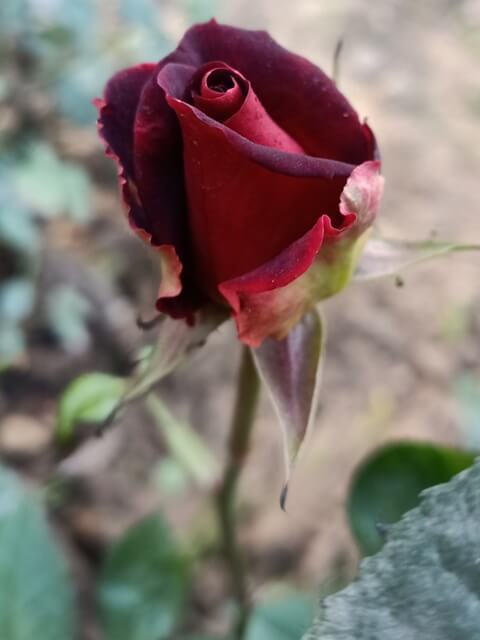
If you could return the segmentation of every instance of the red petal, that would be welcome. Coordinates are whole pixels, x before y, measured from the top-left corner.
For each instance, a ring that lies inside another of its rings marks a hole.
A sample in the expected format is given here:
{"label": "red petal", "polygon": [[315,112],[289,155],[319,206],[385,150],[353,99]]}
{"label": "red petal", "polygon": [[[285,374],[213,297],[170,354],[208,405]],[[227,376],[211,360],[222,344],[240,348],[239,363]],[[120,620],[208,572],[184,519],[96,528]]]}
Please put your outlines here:
{"label": "red petal", "polygon": [[375,145],[370,130],[360,122],[356,113],[346,99],[338,90],[333,82],[316,66],[302,57],[288,51],[279,45],[265,31],[251,31],[218,24],[213,20],[207,23],[196,25],[187,31],[175,52],[168,57],[168,61],[198,66],[214,60],[220,60],[242,73],[251,84],[261,103],[276,123],[295,140],[309,155],[340,160],[353,164],[359,164],[374,157]]}
{"label": "red petal", "polygon": [[[223,123],[229,128],[253,142],[292,153],[303,153],[302,147],[294,140],[273,121],[260,102],[247,79],[234,69],[224,64],[214,62],[203,66],[198,69],[194,76],[193,83],[197,79],[200,86],[201,95],[194,93],[194,104],[205,114]],[[227,79],[232,83],[231,89],[223,93],[219,93],[210,89],[207,84],[210,77],[217,72],[228,73]]]}
{"label": "red petal", "polygon": [[282,340],[313,304],[308,287],[298,278],[312,265],[322,245],[324,238],[327,234],[338,234],[338,231],[332,229],[327,216],[322,216],[309,231],[275,258],[257,269],[238,278],[220,284],[219,289],[233,309],[239,337],[246,344],[256,348],[268,335]]}
{"label": "red petal", "polygon": [[184,161],[192,234],[202,283],[206,283],[209,293],[213,296],[217,284],[242,275],[269,261],[307,232],[323,214],[330,215],[335,227],[342,226],[343,219],[338,210],[340,195],[347,178],[354,168],[350,165],[284,152],[253,143],[230,129],[214,121],[194,107],[174,98],[167,97],[169,103],[177,112],[184,137]]}

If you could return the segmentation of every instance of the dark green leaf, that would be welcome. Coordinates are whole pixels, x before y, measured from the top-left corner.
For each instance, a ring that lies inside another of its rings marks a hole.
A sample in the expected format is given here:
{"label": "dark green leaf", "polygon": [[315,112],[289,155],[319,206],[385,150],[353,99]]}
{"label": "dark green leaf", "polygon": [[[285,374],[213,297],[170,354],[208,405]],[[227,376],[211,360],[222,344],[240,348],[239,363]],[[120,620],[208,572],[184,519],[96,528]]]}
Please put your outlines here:
{"label": "dark green leaf", "polygon": [[0,467],[0,639],[5,640],[71,640],[75,637],[74,624],[73,598],[65,564],[55,544],[39,502],[25,489],[13,474]]}
{"label": "dark green leaf", "polygon": [[423,493],[420,506],[405,514],[400,522],[391,527],[386,544],[377,555],[367,558],[362,563],[358,579],[344,590],[326,599],[318,618],[305,640],[477,640],[479,636],[480,606],[480,460],[473,467],[461,473],[448,483],[428,489]]}
{"label": "dark green leaf", "polygon": [[107,640],[162,640],[171,636],[177,625],[181,621],[188,584],[186,562],[165,522],[159,515],[148,518],[133,528],[111,549],[101,573],[99,588],[99,601],[103,625]]}
{"label": "dark green leaf", "polygon": [[125,390],[126,383],[124,379],[102,373],[92,373],[80,376],[69,385],[63,393],[59,401],[56,432],[59,439],[66,441],[72,437],[76,424],[80,422],[101,423],[105,421],[116,406]]}
{"label": "dark green leaf", "polygon": [[465,451],[423,443],[405,442],[390,444],[374,452],[357,470],[352,481],[348,506],[348,513],[351,527],[362,554],[370,555],[379,550],[383,544],[382,525],[398,521],[404,513],[418,504],[420,492],[427,488],[450,480],[452,476],[473,464],[474,455]]}

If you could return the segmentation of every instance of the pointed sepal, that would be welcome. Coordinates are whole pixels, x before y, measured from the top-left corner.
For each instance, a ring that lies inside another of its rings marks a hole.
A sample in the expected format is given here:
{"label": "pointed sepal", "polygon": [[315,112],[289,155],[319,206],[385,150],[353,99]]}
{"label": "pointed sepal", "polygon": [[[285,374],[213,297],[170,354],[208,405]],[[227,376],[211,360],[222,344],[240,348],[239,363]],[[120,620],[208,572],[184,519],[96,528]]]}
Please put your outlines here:
{"label": "pointed sepal", "polygon": [[207,309],[202,314],[198,313],[195,324],[191,326],[182,320],[176,320],[166,316],[160,321],[156,341],[151,350],[138,364],[134,373],[128,381],[124,392],[120,400],[107,419],[99,428],[99,433],[115,419],[119,412],[129,403],[147,395],[156,384],[171,372],[185,360],[187,356],[204,344],[209,334],[225,319],[225,315],[214,310]]}
{"label": "pointed sepal", "polygon": [[405,268],[429,259],[455,252],[480,250],[480,244],[462,244],[430,240],[418,242],[389,239],[376,236],[368,239],[365,244],[357,265],[354,276],[355,280],[365,280],[394,275]]}
{"label": "pointed sepal", "polygon": [[286,483],[281,495],[280,502],[283,510],[285,506],[289,480],[293,466],[301,445],[313,421],[317,407],[324,339],[324,330],[322,320],[317,310],[312,310],[295,326],[283,340],[267,338],[260,347],[252,350],[259,374],[269,393],[283,431],[286,463]]}

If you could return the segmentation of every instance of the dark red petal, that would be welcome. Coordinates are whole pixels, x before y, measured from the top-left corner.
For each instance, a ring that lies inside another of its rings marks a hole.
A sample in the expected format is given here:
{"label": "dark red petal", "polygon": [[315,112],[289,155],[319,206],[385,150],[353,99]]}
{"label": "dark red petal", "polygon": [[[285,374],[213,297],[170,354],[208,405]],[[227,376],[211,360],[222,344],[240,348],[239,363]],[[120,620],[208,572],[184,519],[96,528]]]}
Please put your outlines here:
{"label": "dark red petal", "polygon": [[[195,106],[204,113],[245,137],[250,141],[270,147],[294,153],[303,153],[302,148],[272,120],[259,101],[249,82],[237,71],[227,65],[214,62],[204,65],[197,70],[193,82],[198,78],[202,95],[193,94],[193,101]],[[221,94],[208,88],[208,82],[212,75],[220,72],[224,73],[229,72],[229,79],[232,84],[231,89]]]}
{"label": "dark red petal", "polygon": [[[268,335],[282,340],[312,304],[312,299],[308,286],[304,286],[300,277],[307,271],[314,261],[321,247],[326,235],[336,235],[339,231],[332,229],[328,216],[322,216],[308,232],[273,259],[253,271],[242,276],[220,284],[219,289],[233,309],[239,337],[246,344],[256,348]],[[350,225],[354,219],[349,219],[345,224]]]}
{"label": "dark red petal", "polygon": [[99,109],[99,117],[98,122],[100,134],[122,165],[128,178],[133,179],[133,132],[135,116],[141,93],[145,85],[152,76],[156,66],[155,64],[142,64],[118,72],[110,79],[105,88],[103,100],[94,101]]}
{"label": "dark red petal", "polygon": [[[137,109],[134,128],[134,159],[135,179],[145,218],[144,227],[152,234],[151,243],[155,246],[170,245],[174,247],[179,261],[164,261],[165,265],[176,266],[170,273],[178,273],[178,264],[183,265],[181,294],[176,298],[172,292],[181,290],[172,277],[170,287],[163,291],[161,288],[157,308],[176,317],[183,317],[186,313],[191,314],[199,306],[201,298],[192,280],[191,252],[189,246],[187,213],[183,169],[182,140],[177,118],[166,102],[164,89],[158,84],[156,72],[143,89]],[[195,70],[185,65],[171,65],[164,69],[160,63],[160,73],[164,83],[170,93],[183,97]],[[171,291],[172,299],[162,300],[166,295],[165,291]]]}
{"label": "dark red petal", "polygon": [[[138,169],[134,151],[134,130],[135,120],[142,94],[151,79],[157,77],[154,73],[158,65],[144,64],[120,72],[113,76],[106,86],[103,99],[96,100],[95,103],[99,110],[98,126],[100,135],[106,141],[106,153],[117,162],[120,186],[130,224],[137,234],[145,241],[156,245],[160,255],[162,276],[157,307],[175,317],[191,317],[198,304],[198,295],[194,294],[182,287],[180,276],[185,280],[182,263],[177,253],[178,247],[174,234],[169,228],[163,235],[158,232],[160,227],[155,216],[149,216],[144,206],[145,192],[141,195],[137,172]],[[170,117],[170,122],[179,136],[178,124],[174,115],[164,102],[164,107]],[[183,181],[183,169],[180,161],[179,172],[184,204]],[[177,147],[181,156],[181,138],[176,138]],[[172,191],[164,193],[165,201]]]}
{"label": "dark red petal", "polygon": [[196,25],[187,31],[175,52],[168,57],[168,61],[186,63],[197,67],[213,60],[221,60],[243,74],[251,84],[260,101],[275,122],[294,139],[309,155],[340,160],[352,164],[359,164],[374,157],[374,140],[347,100],[338,90],[333,82],[316,66],[302,57],[288,51],[279,45],[265,31],[251,31],[218,24],[213,20],[207,23]]}
{"label": "dark red petal", "polygon": [[[213,62],[201,67],[197,71],[193,80],[194,87],[198,76],[199,91],[198,92],[193,89],[193,102],[200,110],[216,120],[223,121],[227,119],[241,107],[248,89],[248,85],[243,77],[238,77],[235,71],[227,65],[217,62]],[[221,72],[228,73],[232,86],[223,92],[212,89],[209,85],[211,82],[215,82],[215,77]]]}
{"label": "dark red petal", "polygon": [[[180,254],[185,253],[187,218],[183,176],[182,140],[177,118],[166,102],[163,89],[158,85],[155,73],[144,87],[138,103],[134,126],[134,160],[135,180],[145,217],[144,226],[152,235],[152,244],[157,245],[166,243],[175,245]],[[182,65],[177,65],[168,78],[169,89],[175,95],[183,95],[184,86],[190,81],[193,70]]]}
{"label": "dark red petal", "polygon": [[145,241],[150,241],[151,234],[146,228],[144,222],[144,212],[142,208],[134,178],[133,143],[133,130],[136,111],[142,90],[152,75],[156,65],[152,64],[143,64],[120,71],[110,79],[105,88],[103,99],[93,100],[99,111],[98,124],[99,135],[106,143],[106,155],[110,157],[117,163],[120,188],[127,210],[127,216],[132,227]]}
{"label": "dark red petal", "polygon": [[224,122],[225,126],[240,134],[252,142],[292,153],[304,153],[300,145],[276,124],[270,117],[261,104],[250,85],[249,86],[248,92],[242,105],[229,119]]}
{"label": "dark red petal", "polygon": [[253,143],[225,126],[214,121],[194,107],[169,96],[169,103],[178,115],[184,137],[184,162],[190,213],[190,224],[202,282],[207,284],[208,291],[213,294],[217,284],[247,273],[272,259],[307,232],[323,214],[328,214],[337,228],[345,222],[338,209],[339,199],[346,180],[353,170],[351,165],[284,152]]}

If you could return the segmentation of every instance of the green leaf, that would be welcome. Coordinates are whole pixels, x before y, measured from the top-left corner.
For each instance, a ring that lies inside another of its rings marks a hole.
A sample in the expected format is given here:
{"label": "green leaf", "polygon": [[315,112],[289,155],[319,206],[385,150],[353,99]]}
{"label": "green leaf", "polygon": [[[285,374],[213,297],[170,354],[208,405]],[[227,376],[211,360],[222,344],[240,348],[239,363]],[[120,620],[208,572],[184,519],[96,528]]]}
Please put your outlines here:
{"label": "green leaf", "polygon": [[313,310],[304,316],[300,322],[290,331],[286,338],[280,341],[272,338],[265,339],[261,346],[252,351],[259,374],[269,393],[284,435],[287,482],[281,497],[281,504],[283,509],[286,499],[286,492],[292,467],[301,445],[314,419],[318,401],[324,338],[323,322],[317,310]]}
{"label": "green leaf", "polygon": [[34,303],[35,291],[33,282],[26,278],[16,277],[8,280],[0,286],[0,318],[2,322],[7,321],[14,321],[18,322],[24,319],[31,312]]}
{"label": "green leaf", "polygon": [[35,256],[39,249],[40,243],[40,234],[37,225],[34,220],[31,210],[27,207],[21,205],[15,198],[14,192],[9,201],[4,200],[0,184],[0,240],[8,246],[17,251],[25,254],[29,256]]}
{"label": "green leaf", "polygon": [[383,539],[379,530],[379,525],[397,522],[404,513],[418,504],[421,491],[430,487],[447,481],[462,470],[472,465],[474,461],[474,454],[464,451],[425,443],[401,442],[387,445],[376,451],[362,463],[355,473],[351,486],[348,507],[348,514],[351,527],[362,554],[369,555],[376,552],[383,546]]}
{"label": "green leaf", "polygon": [[186,562],[165,522],[158,514],[148,518],[133,528],[110,550],[101,573],[98,593],[102,621],[107,640],[163,640],[171,635],[182,618],[188,583]]}
{"label": "green leaf", "polygon": [[78,222],[83,222],[88,219],[90,211],[90,187],[87,175],[82,168],[71,163],[59,159],[52,148],[43,143],[35,143],[30,146],[23,162],[17,164],[13,173],[14,186],[22,201],[45,218],[50,218],[63,214],[68,214]]}
{"label": "green leaf", "polygon": [[101,423],[105,421],[119,402],[125,390],[126,383],[124,379],[102,373],[83,374],[70,383],[60,398],[58,409],[56,431],[57,437],[62,441],[68,441],[72,436],[78,422]]}
{"label": "green leaf", "polygon": [[480,538],[480,460],[474,466],[458,475],[448,483],[431,488],[423,492],[420,506],[405,514],[399,523],[391,527],[386,544],[377,555],[367,558],[362,562],[358,579],[344,590],[324,600],[318,619],[303,640],[477,640],[479,636],[480,606],[480,564],[479,560]]}
{"label": "green leaf", "polygon": [[371,237],[367,241],[360,256],[354,276],[358,280],[364,280],[382,277],[396,274],[401,270],[407,267],[435,257],[455,252],[480,250],[480,244],[458,244],[449,242],[433,241],[406,241],[376,237]]}
{"label": "green leaf", "polygon": [[9,365],[24,352],[26,346],[24,333],[20,327],[16,324],[3,322],[0,326],[0,371]]}
{"label": "green leaf", "polygon": [[278,597],[255,608],[246,635],[246,640],[298,640],[308,628],[314,612],[314,598],[304,594],[297,593],[282,597]]}
{"label": "green leaf", "polygon": [[15,475],[0,467],[0,636],[4,640],[71,640],[75,637],[74,628],[74,617],[72,590],[68,578],[65,563],[54,542],[52,533],[47,524],[44,512],[36,498],[25,489]]}
{"label": "green leaf", "polygon": [[65,285],[60,285],[49,291],[46,298],[46,306],[45,310],[46,318],[50,327],[65,348],[74,352],[79,352],[84,350],[88,345],[90,339],[87,324],[88,319],[92,311],[92,306],[89,300],[83,296],[73,288]]}

